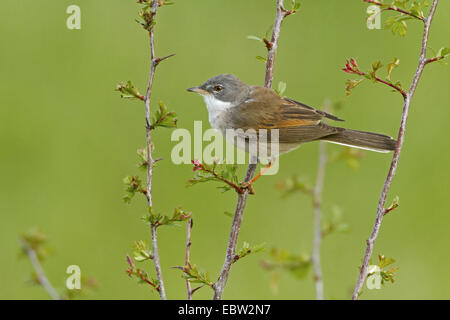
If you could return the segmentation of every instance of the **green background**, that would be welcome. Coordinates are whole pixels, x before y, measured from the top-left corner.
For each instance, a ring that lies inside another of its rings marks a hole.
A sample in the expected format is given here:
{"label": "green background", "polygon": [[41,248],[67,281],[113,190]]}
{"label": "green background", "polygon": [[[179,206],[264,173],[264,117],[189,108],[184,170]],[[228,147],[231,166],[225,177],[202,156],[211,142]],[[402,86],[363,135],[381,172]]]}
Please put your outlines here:
{"label": "green background", "polygon": [[[137,1],[109,0],[54,0],[26,1],[2,0],[0,67],[2,82],[0,89],[0,226],[0,299],[47,299],[47,294],[40,288],[25,283],[32,269],[28,260],[18,258],[18,235],[36,225],[47,234],[54,254],[44,262],[44,268],[55,287],[63,289],[68,265],[80,265],[83,274],[95,277],[99,284],[98,290],[82,298],[99,299],[158,299],[156,292],[127,278],[125,256],[134,240],[149,239],[149,230],[140,219],[145,213],[145,199],[138,199],[128,206],[122,201],[124,176],[138,173],[136,150],[145,144],[143,103],[121,99],[114,89],[119,81],[130,80],[143,92],[148,76],[148,35],[134,22],[138,9]],[[385,220],[374,251],[396,259],[399,270],[395,283],[373,291],[365,289],[362,298],[381,299],[450,299],[450,243],[448,203],[450,153],[448,135],[449,68],[434,63],[426,68],[412,103],[404,149],[388,201],[398,194],[402,205]],[[383,30],[368,30],[365,25],[366,5],[361,1],[304,1],[300,13],[287,19],[283,25],[275,69],[275,83],[288,82],[285,95],[319,108],[326,97],[346,104],[336,115],[345,119],[347,127],[396,135],[402,108],[401,97],[382,86],[364,83],[349,97],[345,97],[344,80],[353,77],[341,71],[347,57],[355,57],[362,68],[367,69],[374,60],[390,61],[396,56],[402,62],[392,75],[407,87],[417,66],[422,30],[421,23],[410,21],[407,37],[401,38]],[[176,53],[175,57],[159,65],[154,84],[153,101],[162,100],[179,115],[179,127],[192,130],[194,120],[204,120],[204,128],[209,128],[207,112],[201,98],[184,90],[220,73],[233,73],[249,84],[263,85],[264,65],[254,57],[265,54],[265,48],[258,42],[247,39],[248,34],[262,36],[274,20],[275,0],[190,0],[179,0],[175,5],[162,8],[157,15],[156,50],[159,56]],[[322,258],[326,299],[349,299],[355,283],[366,240],[373,225],[378,199],[390,162],[390,155],[367,152],[356,172],[342,162],[328,165],[324,193],[324,214],[329,216],[333,205],[340,205],[352,230],[347,234],[332,234],[323,241]],[[172,165],[169,152],[175,143],[170,141],[171,130],[159,128],[154,135],[155,155],[167,159],[158,164],[154,177],[154,206],[158,212],[169,213],[178,205],[193,212],[195,219],[192,240],[192,261],[209,271],[213,279],[218,275],[224,259],[231,221],[223,212],[234,210],[236,195],[232,192],[221,194],[212,183],[186,189],[186,180],[193,176],[191,165]],[[312,245],[312,207],[310,198],[302,193],[283,200],[273,185],[295,173],[314,182],[317,163],[317,143],[310,143],[282,157],[279,174],[262,178],[256,185],[256,196],[250,196],[239,241],[288,249],[293,253],[310,252]],[[235,264],[224,295],[224,299],[313,299],[315,295],[311,271],[305,280],[297,280],[289,274],[281,273],[278,294],[274,295],[269,286],[271,275],[259,266],[268,253],[258,253]],[[184,263],[185,232],[183,228],[159,228],[159,245],[168,298],[185,299],[185,284],[179,271],[169,267]],[[432,28],[429,45],[435,49],[448,44],[450,1],[440,1]],[[82,30],[68,30],[66,8],[71,4],[80,5],[82,13]],[[196,294],[196,298],[211,298],[212,292],[205,287]],[[342,150],[339,146],[329,145],[330,152]],[[154,271],[150,263],[146,270]]]}

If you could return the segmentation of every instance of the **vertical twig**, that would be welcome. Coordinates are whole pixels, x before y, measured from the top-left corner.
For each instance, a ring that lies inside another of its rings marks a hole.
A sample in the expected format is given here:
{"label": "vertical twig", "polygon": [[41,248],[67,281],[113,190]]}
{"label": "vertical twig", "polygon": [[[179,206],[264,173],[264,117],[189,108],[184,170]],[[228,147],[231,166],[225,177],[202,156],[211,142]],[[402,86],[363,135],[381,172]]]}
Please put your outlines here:
{"label": "vertical twig", "polygon": [[[325,141],[319,141],[318,162],[318,166],[315,187],[314,185],[313,194],[314,222],[313,225],[314,231],[312,260],[314,271],[314,278],[316,290],[316,300],[324,300],[323,285],[322,272],[320,258],[320,251],[323,234],[321,225],[322,219],[322,196],[325,177],[326,167],[328,161],[327,150]],[[326,112],[330,112],[330,101],[326,99],[323,110]]]}
{"label": "vertical twig", "polygon": [[[185,261],[185,265],[189,265],[190,263],[190,258],[191,238],[191,232],[193,225],[193,221],[191,217],[187,223],[186,242]],[[192,300],[192,290],[191,286],[190,281],[189,279],[186,279],[187,295],[187,300]]]}
{"label": "vertical twig", "polygon": [[286,16],[286,11],[284,7],[284,0],[277,0],[277,4],[276,15],[271,39],[270,44],[270,48],[268,52],[267,60],[266,65],[265,82],[264,86],[271,89],[274,73],[274,64],[278,46],[278,42],[281,30],[281,26],[283,21]]}
{"label": "vertical twig", "polygon": [[431,6],[430,12],[424,22],[424,30],[419,61],[412,83],[404,99],[404,103],[400,126],[398,134],[397,144],[390,167],[389,171],[382,190],[378,204],[375,222],[369,239],[368,239],[363,261],[355,288],[352,297],[353,300],[357,300],[360,293],[368,273],[368,267],[373,252],[374,244],[379,233],[385,212],[385,204],[387,195],[390,189],[391,184],[397,168],[400,155],[404,140],[406,126],[411,100],[414,94],[422,74],[427,61],[426,56],[428,39],[430,30],[430,28],[439,0],[434,0]]}
{"label": "vertical twig", "polygon": [[[244,193],[238,194],[238,200],[233,220],[228,244],[224,264],[220,275],[218,281],[214,285],[214,295],[213,299],[218,300],[222,299],[223,292],[233,264],[235,260],[235,255],[238,237],[240,230],[242,219],[248,196],[249,190],[245,188]],[[252,160],[248,167],[246,175],[245,181],[251,180],[255,172],[257,164],[254,164]]]}
{"label": "vertical twig", "polygon": [[[161,58],[163,59],[155,57],[154,34],[154,25],[148,28],[151,64],[146,94],[144,100],[145,104],[146,126],[146,139],[147,161],[147,177],[146,196],[148,205],[151,209],[153,205],[152,196],[152,180],[154,161],[152,157],[152,144],[151,133],[152,129],[151,122],[151,107],[150,109],[152,86],[156,68],[160,61],[169,57]],[[165,288],[163,279],[159,254],[157,238],[157,226],[151,224],[151,234],[153,251],[156,274],[158,281],[159,289],[158,291],[162,300],[166,300]],[[159,4],[158,0],[151,0],[151,13],[153,20],[156,14]]]}
{"label": "vertical twig", "polygon": [[[235,255],[238,238],[245,208],[249,192],[246,188],[243,193],[238,195],[238,199],[233,220],[225,259],[218,281],[214,285],[214,294],[213,299],[218,300],[222,299],[223,294],[230,271],[235,260]],[[287,15],[287,12],[284,8],[284,0],[277,0],[276,16],[272,36],[267,59],[265,81],[265,87],[270,88],[272,84],[274,69],[274,64],[282,22]],[[247,182],[253,178],[257,165],[257,160],[252,158],[248,167],[245,179],[244,181]]]}
{"label": "vertical twig", "polygon": [[61,298],[57,291],[54,288],[48,279],[40,263],[36,253],[29,245],[25,239],[19,238],[20,243],[30,260],[35,271],[40,285],[46,290],[53,300],[61,300]]}
{"label": "vertical twig", "polygon": [[314,269],[314,278],[316,290],[316,300],[324,300],[322,273],[320,259],[320,250],[322,238],[321,220],[322,212],[322,196],[326,167],[327,163],[326,142],[320,140],[319,145],[318,166],[316,182],[313,192],[314,221],[314,235],[313,248],[312,261]]}

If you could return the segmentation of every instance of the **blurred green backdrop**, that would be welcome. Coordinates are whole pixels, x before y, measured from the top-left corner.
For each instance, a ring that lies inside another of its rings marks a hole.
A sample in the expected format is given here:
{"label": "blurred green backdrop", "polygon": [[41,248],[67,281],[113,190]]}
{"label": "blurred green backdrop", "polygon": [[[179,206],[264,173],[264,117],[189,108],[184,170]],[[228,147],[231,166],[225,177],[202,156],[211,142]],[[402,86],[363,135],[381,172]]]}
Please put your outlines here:
{"label": "blurred green backdrop", "polygon": [[[54,253],[43,265],[55,287],[64,288],[66,266],[79,264],[83,274],[93,276],[99,281],[100,288],[85,299],[158,299],[157,293],[125,276],[125,256],[134,240],[149,239],[149,229],[139,220],[145,213],[143,198],[128,205],[123,203],[123,176],[138,173],[136,150],[144,145],[144,110],[141,103],[122,100],[114,90],[118,82],[129,79],[144,92],[149,69],[147,34],[134,22],[138,9],[137,1],[109,0],[54,0],[26,1],[4,0],[2,4],[0,66],[2,81],[0,88],[0,128],[1,162],[0,209],[1,217],[0,248],[0,299],[47,299],[47,294],[39,287],[30,287],[25,281],[32,270],[29,261],[18,258],[18,234],[37,225],[47,234]],[[398,194],[401,199],[401,207],[386,218],[374,251],[396,259],[399,270],[396,283],[374,291],[365,289],[362,298],[381,299],[450,298],[450,250],[448,202],[450,149],[448,140],[449,102],[449,68],[434,64],[427,67],[414,97],[401,162],[388,201]],[[364,69],[377,59],[387,62],[396,56],[402,61],[392,76],[408,86],[417,64],[422,33],[422,24],[410,22],[406,38],[394,37],[386,30],[368,30],[365,25],[365,4],[361,1],[321,1],[303,0],[300,13],[288,18],[283,25],[274,79],[288,83],[285,95],[320,108],[325,98],[344,101],[346,107],[337,114],[346,120],[347,127],[396,135],[402,106],[400,97],[381,86],[364,83],[349,97],[345,97],[344,85],[347,75],[340,70],[348,57],[355,57]],[[202,120],[209,129],[207,112],[201,99],[184,90],[220,73],[233,73],[249,84],[263,84],[264,65],[254,57],[265,54],[265,49],[260,43],[246,39],[247,35],[263,35],[274,20],[275,0],[179,0],[175,5],[159,10],[156,34],[157,55],[178,54],[158,67],[152,101],[162,100],[179,115],[179,126],[191,130],[194,120]],[[365,244],[374,220],[378,198],[390,161],[390,155],[367,153],[356,173],[342,163],[328,165],[324,193],[324,212],[328,216],[334,204],[343,208],[344,218],[351,226],[351,233],[331,235],[323,241],[322,256],[326,299],[348,299],[355,283]],[[192,173],[189,165],[174,166],[170,161],[170,130],[160,129],[154,136],[157,156],[168,160],[159,163],[154,175],[154,205],[159,211],[169,213],[179,204],[195,215],[193,234],[192,260],[216,277],[223,263],[231,219],[222,212],[234,210],[236,196],[231,192],[222,194],[213,185],[185,186]],[[256,184],[257,195],[249,198],[240,240],[288,249],[294,253],[309,252],[312,247],[312,208],[310,198],[301,194],[282,200],[273,185],[295,173],[314,181],[317,161],[317,143],[312,143],[282,157],[278,175],[265,177]],[[269,288],[270,274],[260,268],[259,263],[268,253],[249,256],[234,266],[224,297],[228,299],[311,299],[315,297],[312,274],[300,282],[287,273],[281,276],[277,296]],[[169,299],[185,299],[185,284],[178,271],[170,268],[184,263],[185,227],[159,229],[160,252]],[[441,1],[432,27],[430,46],[437,49],[448,44],[450,1]],[[72,4],[80,5],[82,14],[82,30],[67,30],[65,9]],[[212,293],[206,288],[197,293],[195,298],[210,298]],[[330,144],[330,152],[341,149]]]}

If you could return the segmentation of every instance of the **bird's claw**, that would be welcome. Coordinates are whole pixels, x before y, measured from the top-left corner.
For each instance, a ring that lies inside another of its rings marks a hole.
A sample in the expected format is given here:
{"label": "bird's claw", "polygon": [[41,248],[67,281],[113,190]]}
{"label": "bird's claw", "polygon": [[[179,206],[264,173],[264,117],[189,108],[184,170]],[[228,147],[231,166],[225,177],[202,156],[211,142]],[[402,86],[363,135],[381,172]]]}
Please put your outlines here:
{"label": "bird's claw", "polygon": [[247,189],[249,190],[249,194],[254,195],[255,193],[254,189],[251,182],[249,181],[245,181],[241,183],[240,186],[243,189]]}

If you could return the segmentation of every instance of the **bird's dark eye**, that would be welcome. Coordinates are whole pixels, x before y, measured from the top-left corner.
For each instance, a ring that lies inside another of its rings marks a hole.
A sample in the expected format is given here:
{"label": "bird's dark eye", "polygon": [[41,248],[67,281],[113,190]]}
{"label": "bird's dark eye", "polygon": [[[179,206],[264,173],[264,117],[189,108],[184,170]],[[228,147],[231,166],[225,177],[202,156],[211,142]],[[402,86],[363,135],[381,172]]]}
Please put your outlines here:
{"label": "bird's dark eye", "polygon": [[223,87],[219,85],[218,85],[214,87],[213,90],[218,93],[219,91],[220,93],[223,89]]}

